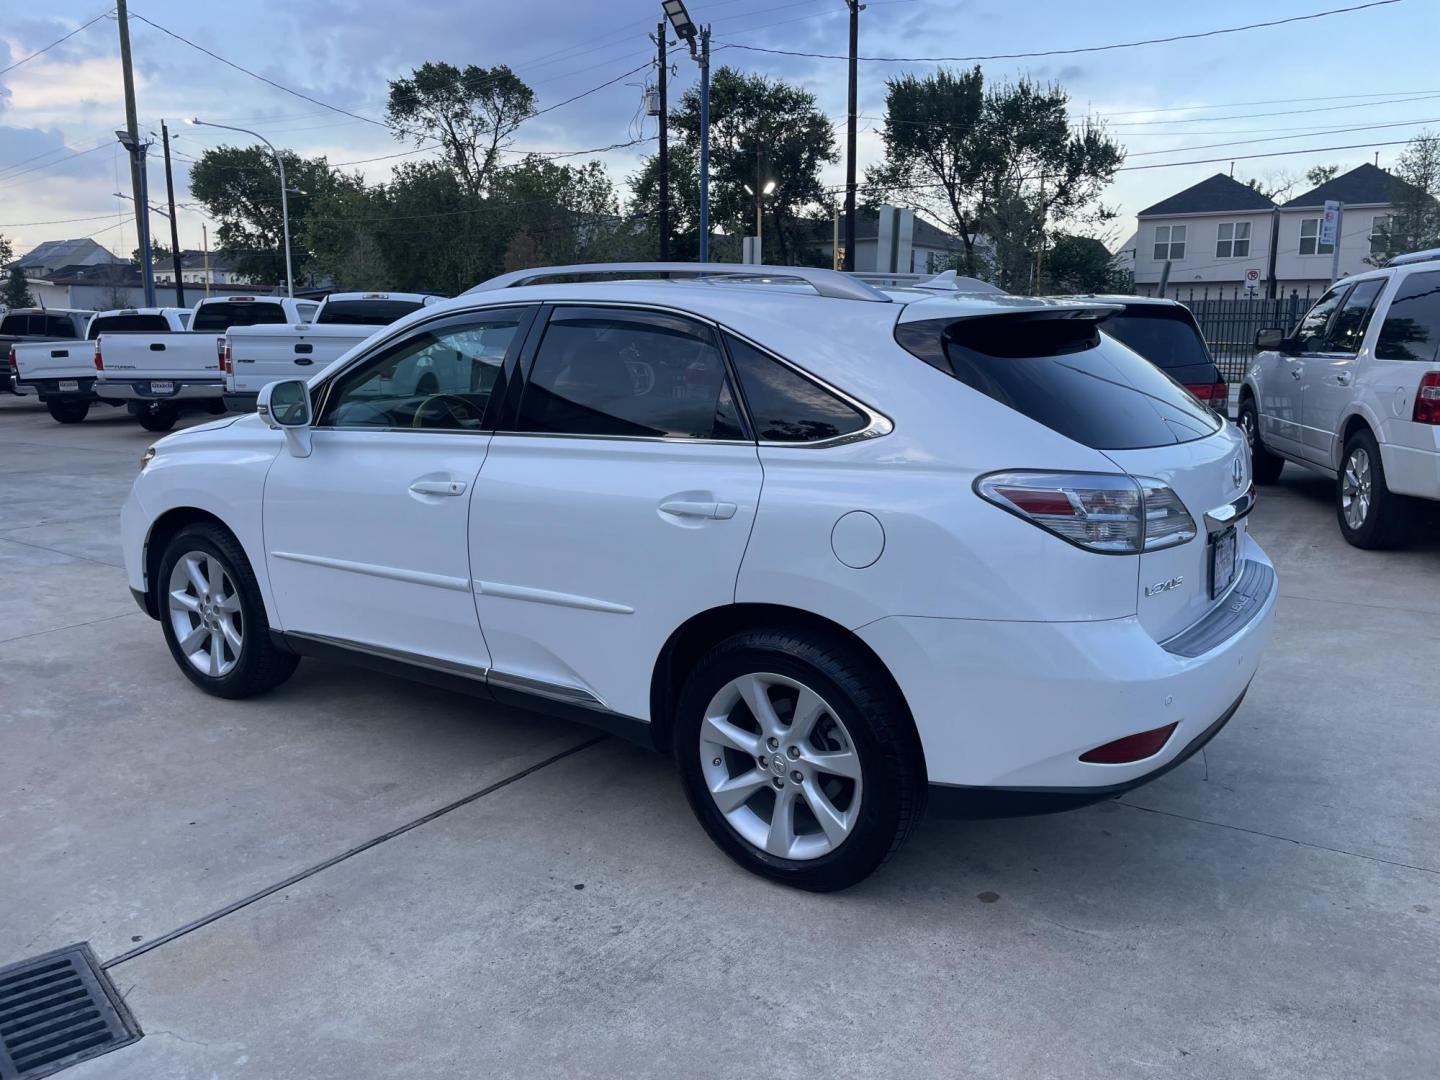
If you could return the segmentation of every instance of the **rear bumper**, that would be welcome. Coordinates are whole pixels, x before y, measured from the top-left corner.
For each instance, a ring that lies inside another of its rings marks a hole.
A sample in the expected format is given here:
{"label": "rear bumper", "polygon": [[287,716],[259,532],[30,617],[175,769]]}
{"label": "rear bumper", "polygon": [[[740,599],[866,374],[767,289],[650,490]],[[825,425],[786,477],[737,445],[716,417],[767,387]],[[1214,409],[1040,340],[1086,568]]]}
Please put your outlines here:
{"label": "rear bumper", "polygon": [[[900,617],[879,620],[857,630],[895,677],[915,719],[931,782],[965,788],[1093,793],[1097,798],[1148,779],[1177,759],[1240,700],[1256,671],[1272,632],[1278,582],[1263,551],[1247,536],[1240,558],[1260,564],[1263,593],[1245,600],[1243,616],[1225,633],[1180,642],[1193,647],[1175,651],[1154,640],[1135,616],[1095,622],[1048,623]],[[1084,763],[1079,756],[1110,741],[1174,723],[1177,727],[1160,751],[1146,759],[1118,764]],[[1233,593],[1221,606],[1227,612],[1242,599]]]}
{"label": "rear bumper", "polygon": [[[123,401],[164,401],[218,399],[223,396],[225,388],[222,380],[170,379],[157,379],[111,380],[102,378],[96,382],[95,391],[102,398]],[[156,393],[151,390],[151,382],[170,382],[174,389],[168,393]]]}
{"label": "rear bumper", "polygon": [[[1440,501],[1440,451],[1419,448],[1392,443],[1382,443],[1381,448],[1387,486],[1394,493]],[[1436,436],[1440,441],[1440,432]]]}
{"label": "rear bumper", "polygon": [[[26,394],[35,393],[41,401],[56,400],[96,400],[99,396],[95,391],[96,378],[92,376],[61,379],[48,378],[16,380],[16,392]],[[60,388],[62,383],[74,383],[76,388],[72,390]]]}

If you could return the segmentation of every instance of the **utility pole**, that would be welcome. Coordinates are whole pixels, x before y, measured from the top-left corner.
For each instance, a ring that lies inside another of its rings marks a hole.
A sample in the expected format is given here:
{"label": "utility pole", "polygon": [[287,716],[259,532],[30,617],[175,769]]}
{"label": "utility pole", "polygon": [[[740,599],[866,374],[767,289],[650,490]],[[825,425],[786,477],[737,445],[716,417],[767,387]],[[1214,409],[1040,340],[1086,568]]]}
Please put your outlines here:
{"label": "utility pole", "polygon": [[845,208],[845,241],[843,270],[854,271],[854,263],[856,222],[856,152],[857,126],[857,81],[859,13],[865,6],[857,0],[847,0],[849,11],[849,68]]}
{"label": "utility pole", "polygon": [[701,138],[699,172],[700,200],[700,213],[699,262],[704,263],[709,262],[710,234],[709,178],[710,130],[709,114],[710,82],[710,28],[707,24],[700,32],[699,64],[701,73],[700,132]]}
{"label": "utility pole", "polygon": [[166,182],[172,244],[172,256],[175,279],[175,302],[178,307],[185,307],[182,273],[182,259],[179,245],[169,140],[167,123],[162,118],[162,141],[164,156]]}
{"label": "utility pole", "polygon": [[129,141],[133,201],[135,206],[137,233],[141,258],[148,263],[150,256],[148,245],[148,229],[144,220],[148,207],[142,196],[142,184],[141,159],[133,148],[139,145],[139,137],[133,75],[126,0],[116,0],[116,14],[119,31],[119,40],[126,124]]}
{"label": "utility pole", "polygon": [[208,233],[208,225],[202,222],[203,275],[205,280],[205,295],[210,297],[212,283],[209,256]]}
{"label": "utility pole", "polygon": [[670,260],[669,211],[669,193],[670,189],[668,139],[668,105],[667,94],[668,72],[667,49],[667,28],[663,18],[658,25],[656,38],[658,45],[658,93],[659,99],[658,138],[659,205],[658,214],[659,260],[663,262]]}

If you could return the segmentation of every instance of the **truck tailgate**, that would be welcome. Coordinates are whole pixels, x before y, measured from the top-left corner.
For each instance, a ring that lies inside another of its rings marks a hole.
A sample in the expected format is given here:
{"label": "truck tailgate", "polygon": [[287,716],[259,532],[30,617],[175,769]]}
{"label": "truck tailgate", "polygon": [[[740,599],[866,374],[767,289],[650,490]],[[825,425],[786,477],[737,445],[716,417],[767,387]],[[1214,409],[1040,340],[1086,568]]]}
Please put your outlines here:
{"label": "truck tailgate", "polygon": [[18,378],[25,381],[48,379],[75,379],[95,376],[93,341],[64,341],[22,343],[13,346]]}
{"label": "truck tailgate", "polygon": [[220,335],[207,332],[176,332],[163,334],[130,334],[109,336],[102,334],[99,340],[99,351],[102,358],[99,376],[102,381],[127,381],[141,379],[175,379],[187,381],[221,381],[218,346],[223,339]]}
{"label": "truck tailgate", "polygon": [[302,327],[286,326],[235,327],[226,335],[230,353],[230,366],[227,376],[227,389],[237,393],[256,393],[268,383],[288,378],[309,378],[384,327],[337,325],[316,326],[306,325]]}

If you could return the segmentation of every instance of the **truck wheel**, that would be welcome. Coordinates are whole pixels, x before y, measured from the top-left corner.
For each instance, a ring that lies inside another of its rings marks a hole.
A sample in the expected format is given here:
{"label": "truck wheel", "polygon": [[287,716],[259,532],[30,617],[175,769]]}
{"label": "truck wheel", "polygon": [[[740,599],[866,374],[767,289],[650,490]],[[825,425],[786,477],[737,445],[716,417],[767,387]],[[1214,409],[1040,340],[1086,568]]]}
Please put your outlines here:
{"label": "truck wheel", "polygon": [[139,409],[137,415],[140,424],[146,431],[159,432],[168,431],[172,429],[178,417],[178,411],[174,405],[166,402],[146,402]]}
{"label": "truck wheel", "polygon": [[52,399],[46,401],[47,409],[54,420],[62,424],[74,424],[83,421],[88,414],[91,404],[90,400],[80,399]]}
{"label": "truck wheel", "polygon": [[1412,505],[1405,497],[1391,493],[1386,482],[1383,463],[1377,443],[1370,431],[1362,428],[1354,433],[1346,442],[1336,488],[1338,520],[1342,534],[1349,543],[1361,549],[1382,550],[1400,546],[1405,540],[1408,527],[1412,519]]}
{"label": "truck wheel", "polygon": [[737,634],[714,647],[691,671],[680,694],[673,737],[674,753],[689,803],[710,838],[733,860],[749,871],[804,890],[822,892],[846,888],[864,879],[900,847],[923,810],[926,783],[923,756],[907,710],[897,690],[873,660],[839,638],[775,628]]}
{"label": "truck wheel", "polygon": [[278,686],[292,675],[300,661],[298,655],[280,650],[273,643],[258,584],[246,554],[228,530],[209,522],[183,528],[165,547],[153,585],[166,642],[178,666],[193,683],[211,695],[235,699],[253,696]]}
{"label": "truck wheel", "polygon": [[1257,484],[1273,484],[1278,480],[1285,463],[1283,459],[1266,450],[1259,434],[1258,412],[1253,397],[1246,396],[1241,402],[1238,415],[1238,423],[1250,446],[1252,459],[1252,476]]}

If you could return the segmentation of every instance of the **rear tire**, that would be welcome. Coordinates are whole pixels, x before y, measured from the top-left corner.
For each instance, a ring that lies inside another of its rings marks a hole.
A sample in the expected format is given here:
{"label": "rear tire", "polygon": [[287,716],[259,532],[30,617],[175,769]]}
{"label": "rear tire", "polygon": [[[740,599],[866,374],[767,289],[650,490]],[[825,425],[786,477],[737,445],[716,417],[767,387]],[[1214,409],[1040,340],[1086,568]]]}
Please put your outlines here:
{"label": "rear tire", "polygon": [[137,412],[139,423],[146,431],[163,432],[172,430],[178,418],[178,410],[173,404],[153,401],[143,403]]}
{"label": "rear tire", "polygon": [[202,523],[185,527],[168,543],[151,586],[167,645],[181,671],[207,694],[230,699],[247,698],[267,691],[286,681],[297,668],[299,657],[274,646],[257,580],[242,548],[229,531],[215,524]]}
{"label": "rear tire", "polygon": [[739,633],[713,647],[688,674],[679,697],[673,738],[674,752],[687,797],[702,826],[721,850],[748,871],[815,893],[844,889],[864,879],[897,851],[922,813],[926,790],[923,756],[906,706],[886,673],[858,649],[838,637],[775,628]]}
{"label": "rear tire", "polygon": [[91,401],[83,399],[52,399],[47,400],[46,405],[49,412],[53,419],[62,424],[73,424],[81,422],[86,418],[91,406]]}
{"label": "rear tire", "polygon": [[1405,497],[1391,493],[1386,482],[1383,463],[1377,442],[1370,430],[1361,428],[1346,440],[1336,486],[1337,519],[1343,536],[1351,545],[1368,550],[1383,550],[1397,547],[1405,542],[1412,519],[1413,506]]}
{"label": "rear tire", "polygon": [[1265,449],[1259,433],[1258,412],[1253,397],[1245,396],[1240,404],[1237,422],[1245,435],[1251,450],[1252,475],[1256,483],[1268,485],[1278,481],[1285,463],[1284,459],[1277,456]]}

